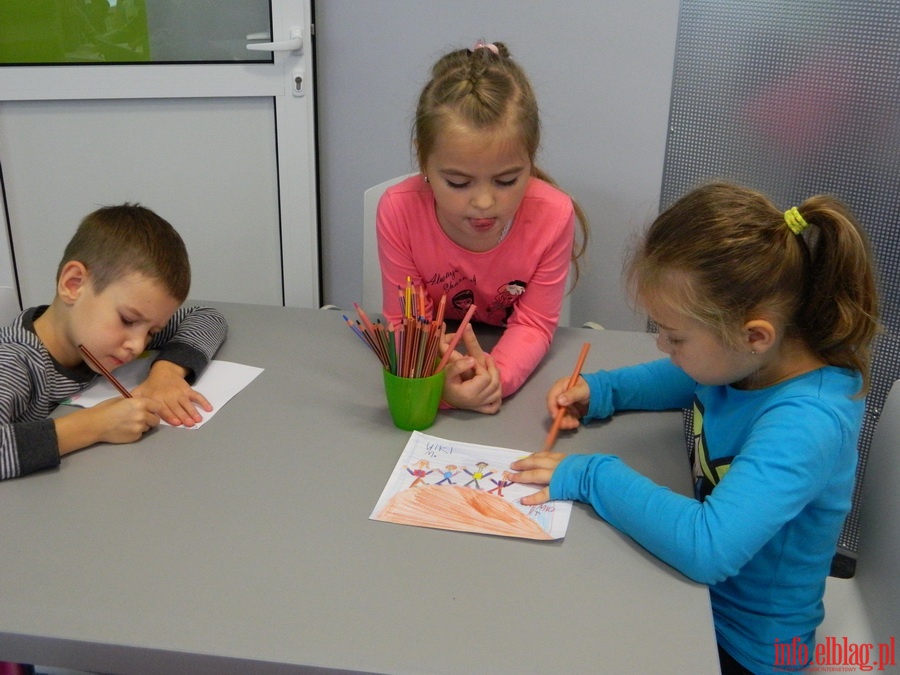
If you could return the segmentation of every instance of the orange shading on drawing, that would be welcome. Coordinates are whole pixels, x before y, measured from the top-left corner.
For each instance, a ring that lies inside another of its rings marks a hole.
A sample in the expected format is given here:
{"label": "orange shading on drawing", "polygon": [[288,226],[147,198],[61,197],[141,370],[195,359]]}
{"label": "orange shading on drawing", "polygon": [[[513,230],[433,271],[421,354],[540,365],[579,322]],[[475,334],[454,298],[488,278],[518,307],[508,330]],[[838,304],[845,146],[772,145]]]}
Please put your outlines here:
{"label": "orange shading on drawing", "polygon": [[[571,501],[556,501],[530,507],[520,504],[521,497],[536,491],[538,487],[509,482],[510,463],[523,455],[521,451],[446,440],[417,432],[413,432],[372,514],[370,519],[415,526],[544,540],[558,539],[565,535],[571,509]],[[468,479],[453,481],[455,477]],[[416,480],[410,481],[411,473]]]}

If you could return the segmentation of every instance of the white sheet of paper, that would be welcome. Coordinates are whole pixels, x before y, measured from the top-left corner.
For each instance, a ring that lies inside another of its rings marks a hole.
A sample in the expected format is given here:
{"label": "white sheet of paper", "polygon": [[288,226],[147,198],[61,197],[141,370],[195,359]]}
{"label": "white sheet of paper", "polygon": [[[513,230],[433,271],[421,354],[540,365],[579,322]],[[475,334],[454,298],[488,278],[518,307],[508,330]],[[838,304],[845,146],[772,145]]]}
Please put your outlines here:
{"label": "white sheet of paper", "polygon": [[524,496],[535,492],[540,488],[534,485],[511,483],[504,476],[513,461],[529,454],[523,451],[448,440],[413,431],[369,519],[426,527],[537,539],[558,539],[565,536],[572,507],[571,501],[553,501],[535,506],[524,506],[518,501]]}
{"label": "white sheet of paper", "polygon": [[[215,415],[217,411],[261,373],[265,369],[226,361],[212,360],[202,374],[193,384],[193,388],[204,395],[213,407],[211,412],[200,410],[203,420],[192,427],[176,427],[196,430]],[[103,401],[121,395],[105,377],[99,377],[88,387],[62,403],[82,407],[91,407]],[[147,356],[143,356],[115,370],[113,374],[129,392],[145,380],[152,364],[155,352]],[[160,423],[169,426],[165,421]]]}

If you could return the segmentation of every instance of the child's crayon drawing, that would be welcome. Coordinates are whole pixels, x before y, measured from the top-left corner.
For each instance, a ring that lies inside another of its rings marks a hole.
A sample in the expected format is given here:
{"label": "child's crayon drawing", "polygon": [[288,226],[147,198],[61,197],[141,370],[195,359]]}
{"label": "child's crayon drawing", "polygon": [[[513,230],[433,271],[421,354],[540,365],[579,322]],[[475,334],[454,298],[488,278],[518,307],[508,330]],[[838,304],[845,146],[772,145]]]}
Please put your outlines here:
{"label": "child's crayon drawing", "polygon": [[413,432],[370,518],[376,520],[425,527],[545,540],[558,539],[565,536],[571,509],[570,501],[554,501],[531,507],[521,505],[519,499],[538,490],[537,486],[513,483],[508,480],[511,463],[526,454],[516,450],[448,440],[417,432]]}

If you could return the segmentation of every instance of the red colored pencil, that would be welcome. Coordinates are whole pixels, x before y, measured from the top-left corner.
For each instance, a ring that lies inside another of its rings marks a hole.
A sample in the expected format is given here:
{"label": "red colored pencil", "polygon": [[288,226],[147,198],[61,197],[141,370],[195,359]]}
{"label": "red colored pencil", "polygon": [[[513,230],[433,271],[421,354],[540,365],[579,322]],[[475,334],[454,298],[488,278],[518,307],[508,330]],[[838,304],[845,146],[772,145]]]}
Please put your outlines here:
{"label": "red colored pencil", "polygon": [[441,360],[434,372],[438,372],[444,368],[449,360],[452,353],[455,349],[462,337],[464,329],[470,321],[477,307],[473,304],[469,308],[466,314],[460,324]]}
{"label": "red colored pencil", "polygon": [[100,361],[96,359],[84,345],[79,345],[78,348],[96,369],[107,378],[110,383],[116,388],[123,397],[128,398],[133,398],[132,394],[126,389]]}

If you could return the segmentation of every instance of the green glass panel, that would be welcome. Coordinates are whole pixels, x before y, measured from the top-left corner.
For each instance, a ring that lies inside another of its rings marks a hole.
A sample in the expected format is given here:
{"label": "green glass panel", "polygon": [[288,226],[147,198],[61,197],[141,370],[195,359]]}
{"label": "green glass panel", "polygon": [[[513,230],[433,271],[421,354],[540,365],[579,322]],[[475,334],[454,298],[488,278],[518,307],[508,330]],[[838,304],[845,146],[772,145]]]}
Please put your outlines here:
{"label": "green glass panel", "polygon": [[71,63],[117,63],[151,61],[145,0],[0,0],[0,64]]}
{"label": "green glass panel", "polygon": [[269,0],[0,0],[0,65],[112,63],[152,62],[157,63],[186,63],[272,61],[272,53],[246,50],[248,41],[268,41],[271,27],[271,12]]}

